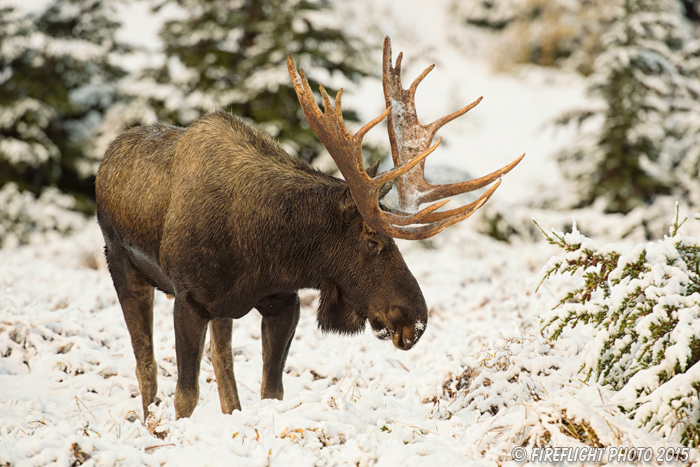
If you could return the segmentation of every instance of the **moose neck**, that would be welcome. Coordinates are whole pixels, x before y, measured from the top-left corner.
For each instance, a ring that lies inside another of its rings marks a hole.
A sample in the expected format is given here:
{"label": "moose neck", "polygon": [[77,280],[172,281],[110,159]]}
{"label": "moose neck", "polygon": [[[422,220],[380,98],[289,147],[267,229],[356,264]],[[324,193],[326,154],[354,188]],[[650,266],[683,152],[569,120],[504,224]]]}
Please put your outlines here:
{"label": "moose neck", "polygon": [[350,198],[344,181],[318,173],[319,179],[299,181],[292,190],[280,190],[278,202],[274,209],[283,222],[276,224],[275,231],[270,231],[267,239],[270,258],[274,265],[270,273],[274,275],[273,280],[279,287],[292,290],[302,288],[320,288],[321,284],[333,279],[344,267],[342,258],[346,255],[347,248],[353,248],[353,244],[348,244],[343,212]]}

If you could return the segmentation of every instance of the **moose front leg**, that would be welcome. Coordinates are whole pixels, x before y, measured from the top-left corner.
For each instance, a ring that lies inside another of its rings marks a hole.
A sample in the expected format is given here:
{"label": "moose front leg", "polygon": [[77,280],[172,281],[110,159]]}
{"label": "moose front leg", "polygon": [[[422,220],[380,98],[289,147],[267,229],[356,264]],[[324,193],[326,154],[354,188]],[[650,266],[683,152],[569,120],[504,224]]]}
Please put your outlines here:
{"label": "moose front leg", "polygon": [[174,321],[176,354],[178,375],[175,393],[175,413],[177,419],[190,416],[197,404],[199,396],[199,389],[198,380],[208,321],[205,317],[207,313],[205,309],[185,295],[176,297],[174,308]]}
{"label": "moose front leg", "polygon": [[234,410],[241,410],[241,408],[235,378],[233,364],[233,354],[231,345],[232,331],[232,319],[215,319],[210,322],[210,334],[212,357],[212,362],[216,378],[222,412],[229,414]]}
{"label": "moose front leg", "polygon": [[282,379],[285,363],[300,315],[300,305],[298,295],[294,293],[280,293],[266,297],[254,307],[262,314],[262,323],[261,327],[263,355],[263,374],[261,390],[262,399],[272,398],[282,400],[284,393]]}

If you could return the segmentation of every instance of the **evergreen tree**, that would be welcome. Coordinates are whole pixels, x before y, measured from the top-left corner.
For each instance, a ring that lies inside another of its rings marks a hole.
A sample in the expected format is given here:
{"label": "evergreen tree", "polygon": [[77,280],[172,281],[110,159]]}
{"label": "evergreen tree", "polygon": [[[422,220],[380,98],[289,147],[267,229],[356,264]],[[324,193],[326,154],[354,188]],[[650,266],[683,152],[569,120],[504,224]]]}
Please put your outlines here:
{"label": "evergreen tree", "polygon": [[38,34],[30,19],[11,7],[2,7],[0,13],[0,186],[12,181],[18,182],[22,188],[33,187],[38,191],[47,175],[43,175],[44,169],[50,173],[60,157],[60,150],[45,132],[56,113],[51,104],[40,97],[43,82],[36,76],[40,73],[35,64],[40,61],[37,51],[30,46],[31,39]]}
{"label": "evergreen tree", "polygon": [[[167,59],[164,65],[146,73],[152,81],[150,104],[155,108],[159,120],[178,125],[186,125],[203,113],[221,109],[246,117],[273,135],[290,151],[309,161],[318,155],[322,147],[302,116],[285,64],[286,53],[292,53],[299,64],[310,70],[322,68],[332,73],[337,72],[352,80],[365,76],[366,49],[359,39],[351,37],[332,21],[331,0],[176,0],[186,17],[166,22],[160,34]],[[346,118],[351,121],[358,119],[353,111],[345,111]]]}
{"label": "evergreen tree", "polygon": [[679,167],[683,158],[677,137],[698,96],[694,90],[697,73],[683,68],[686,46],[692,39],[693,31],[685,18],[681,3],[677,0],[625,0],[623,14],[604,38],[604,50],[595,61],[588,94],[602,102],[601,106],[576,111],[562,118],[562,124],[574,120],[580,123],[594,116],[603,126],[593,134],[584,135],[584,142],[558,156],[565,175],[577,185],[580,205],[590,204],[597,199],[606,199],[606,209],[611,212],[627,212],[636,207],[648,203],[658,195],[683,192],[683,185],[673,167]]}
{"label": "evergreen tree", "polygon": [[470,25],[488,29],[500,31],[504,29],[515,22],[525,7],[524,3],[519,0],[477,0],[466,2],[457,0],[451,5],[455,12],[466,23]]}
{"label": "evergreen tree", "polygon": [[119,24],[113,20],[114,9],[101,0],[55,0],[38,16],[28,19],[9,7],[0,10],[0,32],[2,43],[0,50],[0,155],[0,184],[15,182],[21,191],[28,190],[37,196],[47,186],[55,186],[61,191],[75,197],[81,210],[91,210],[92,182],[99,156],[93,152],[91,141],[106,109],[117,99],[113,82],[125,73],[109,61],[111,53],[127,50],[115,42],[114,34]]}
{"label": "evergreen tree", "polygon": [[676,180],[675,193],[687,199],[692,204],[700,206],[700,40],[695,39],[685,44],[680,62],[676,64],[683,79],[685,99],[678,99],[675,103],[673,112],[665,122],[669,136],[668,141],[668,150],[660,162],[664,170],[669,173],[673,173]]}

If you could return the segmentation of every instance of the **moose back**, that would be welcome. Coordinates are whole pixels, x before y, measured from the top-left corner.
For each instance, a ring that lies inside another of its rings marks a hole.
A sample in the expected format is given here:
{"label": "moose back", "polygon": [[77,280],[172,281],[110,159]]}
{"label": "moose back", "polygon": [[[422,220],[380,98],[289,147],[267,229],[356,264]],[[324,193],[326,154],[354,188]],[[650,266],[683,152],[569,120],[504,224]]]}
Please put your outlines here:
{"label": "moose back", "polygon": [[[345,180],[331,177],[286,154],[272,138],[224,111],[205,115],[185,129],[155,124],[128,130],[109,146],[98,171],[96,182],[97,216],[105,241],[107,263],[128,328],[136,360],[136,370],[145,418],[157,392],[157,371],[153,343],[153,301],[156,288],[174,296],[174,325],[178,376],[175,394],[176,417],[190,417],[199,399],[198,378],[207,327],[210,331],[213,364],[223,413],[240,408],[233,367],[231,340],[232,322],[255,308],[262,316],[263,375],[261,397],[283,398],[282,373],[301,310],[297,293],[301,287],[321,290],[317,319],[320,329],[349,334],[363,331],[367,322],[379,338],[390,337],[395,347],[407,351],[417,342],[427,325],[427,307],[417,281],[407,267],[392,237],[424,239],[467,217],[488,199],[498,183],[472,204],[448,211],[436,211],[445,201],[417,210],[416,205],[485,186],[510,170],[520,159],[481,179],[452,185],[429,185],[422,177],[422,162],[431,151],[434,132],[423,139],[424,147],[402,154],[400,137],[394,126],[421,125],[393,112],[392,107],[351,136],[343,126],[339,94],[334,108],[322,88],[326,111],[317,108],[306,80],[288,56],[288,68],[307,119],[340,168]],[[366,132],[388,115],[395,168],[379,175],[362,165],[361,140]],[[390,211],[379,204],[379,200],[396,179],[400,208]],[[392,68],[388,38],[385,42],[385,80],[400,73],[400,58]],[[387,102],[402,100],[404,108],[412,108],[414,85],[406,95],[387,96]],[[416,187],[416,176],[424,182],[419,188],[429,194],[418,200],[405,194]],[[455,117],[448,116],[433,130]],[[439,190],[438,197],[427,191]]]}

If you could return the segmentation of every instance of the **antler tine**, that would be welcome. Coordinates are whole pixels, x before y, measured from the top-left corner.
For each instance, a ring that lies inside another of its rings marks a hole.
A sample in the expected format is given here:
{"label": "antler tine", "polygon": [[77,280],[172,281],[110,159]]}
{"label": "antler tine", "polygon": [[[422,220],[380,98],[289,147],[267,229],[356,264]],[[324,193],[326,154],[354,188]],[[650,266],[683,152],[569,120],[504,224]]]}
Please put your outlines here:
{"label": "antler tine", "polygon": [[[399,52],[396,60],[396,64],[392,66],[391,56],[392,54],[391,49],[391,45],[389,37],[385,37],[383,55],[385,75],[387,70],[391,72],[391,79],[395,81],[398,88],[404,90],[401,86],[401,65],[403,56],[403,52]],[[435,64],[431,64],[415,79],[409,88],[404,91],[411,97],[413,101],[418,86],[431,71],[435,68]]]}
{"label": "antler tine", "polygon": [[361,129],[356,132],[355,137],[361,140],[366,134],[368,132],[386,118],[391,112],[391,107],[389,107],[381,114],[373,120],[364,125]]}
{"label": "antler tine", "polygon": [[478,105],[482,101],[483,97],[478,97],[475,101],[459,110],[456,111],[446,116],[440,118],[429,125],[427,125],[433,135],[443,126],[453,120],[463,115]]}
{"label": "antler tine", "polygon": [[[414,100],[416,91],[418,86],[431,71],[435,68],[435,64],[432,64],[425,69],[413,82],[407,91],[410,95],[412,100]],[[400,78],[400,70],[396,73],[398,73]]]}
{"label": "antler tine", "polygon": [[471,214],[483,205],[493,194],[503,181],[500,179],[475,201],[469,204],[461,206],[461,207],[446,211],[435,212],[426,216],[421,219],[421,223],[426,223],[426,224],[435,222],[452,217],[458,216],[462,213],[467,212]]}
{"label": "antler tine", "polygon": [[472,180],[450,184],[438,185],[429,184],[429,189],[425,191],[422,197],[423,203],[432,202],[446,197],[450,197],[480,189],[490,184],[512,170],[526,156],[523,154],[505,166],[485,176]]}
{"label": "antler tine", "polygon": [[427,218],[433,213],[448,203],[451,199],[447,199],[435,203],[427,207],[416,213],[406,213],[384,212],[385,215],[389,224],[393,226],[408,226],[414,224],[420,224],[427,223],[423,220]]}
{"label": "antler tine", "polygon": [[325,89],[323,85],[320,85],[319,88],[323,101],[324,107],[324,113],[327,114],[331,112],[335,113],[336,115],[340,115],[336,111],[339,101],[340,96],[342,96],[342,87],[338,92],[336,96],[336,106],[334,107],[331,103],[330,98]]}
{"label": "antler tine", "polygon": [[[424,217],[420,222],[426,222],[425,225],[400,227],[394,227],[391,233],[392,237],[410,240],[423,240],[431,237],[448,227],[464,220],[469,217],[488,201],[491,196],[500,185],[500,179],[495,185],[482,195],[479,199],[472,203],[455,210],[444,212],[438,212]],[[444,214],[449,214],[449,217],[445,217]]]}

